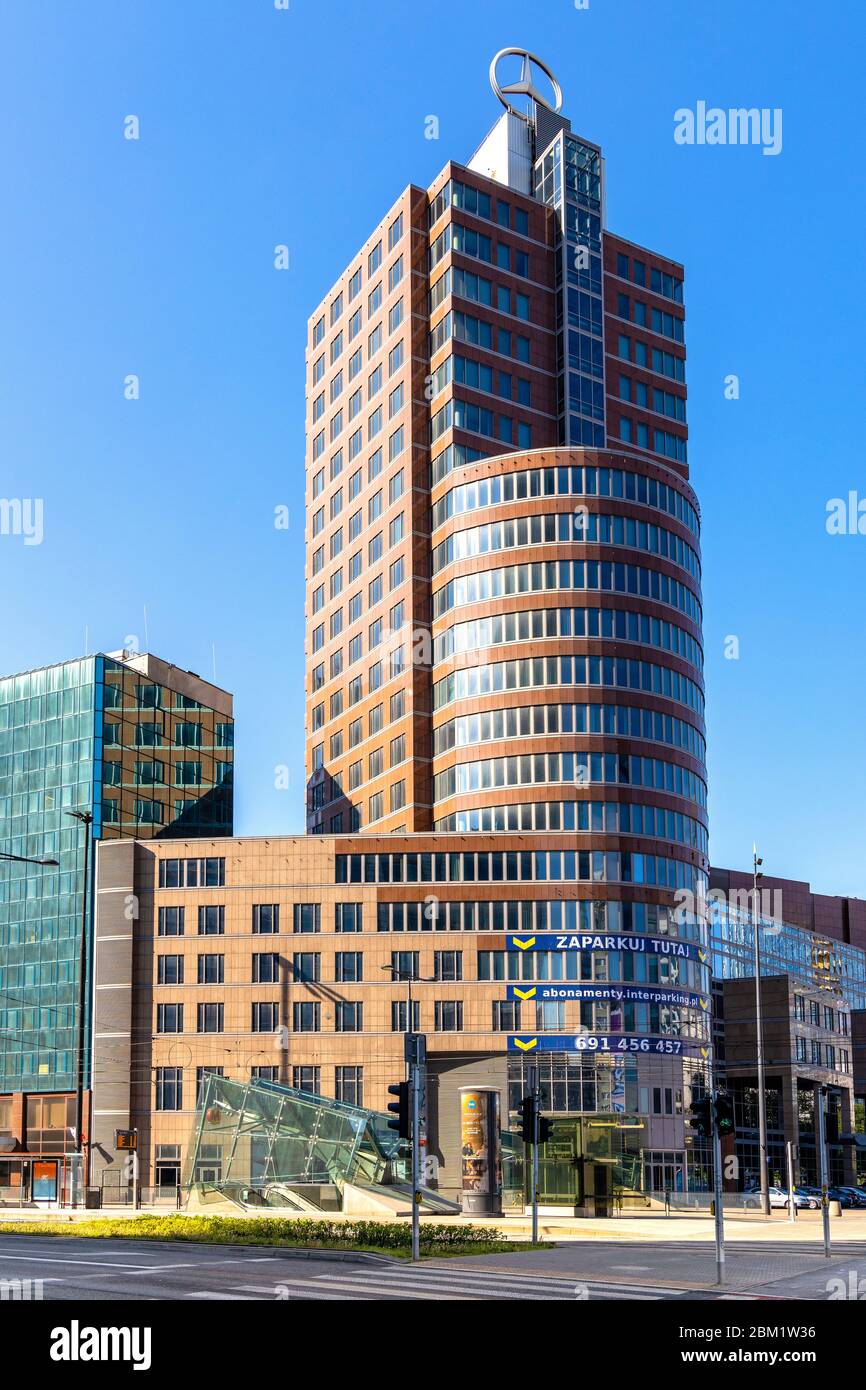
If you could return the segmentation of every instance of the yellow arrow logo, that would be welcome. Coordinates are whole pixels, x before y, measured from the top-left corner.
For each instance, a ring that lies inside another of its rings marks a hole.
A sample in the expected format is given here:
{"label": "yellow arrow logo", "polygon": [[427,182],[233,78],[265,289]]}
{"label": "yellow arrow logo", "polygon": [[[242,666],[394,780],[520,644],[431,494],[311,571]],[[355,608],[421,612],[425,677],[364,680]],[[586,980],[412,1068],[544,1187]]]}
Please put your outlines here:
{"label": "yellow arrow logo", "polygon": [[708,1007],[708,1001],[700,997],[700,1005],[702,1009],[706,1010]]}
{"label": "yellow arrow logo", "polygon": [[522,990],[515,986],[515,993],[518,998],[522,1000],[528,1000],[534,998],[536,995],[536,987],[532,987],[526,990]]}
{"label": "yellow arrow logo", "polygon": [[707,957],[706,953],[700,950],[698,952],[699,958],[702,963],[706,961]]}
{"label": "yellow arrow logo", "polygon": [[528,949],[535,945],[536,938],[534,936],[525,940],[515,937],[513,939],[513,944],[522,950]]}
{"label": "yellow arrow logo", "polygon": [[537,1047],[537,1038],[533,1038],[525,1042],[518,1038],[515,1038],[515,1045],[521,1050],[525,1052]]}
{"label": "yellow arrow logo", "polygon": [[700,1051],[702,1056],[705,1060],[708,1059],[710,1054],[709,1049],[701,1047]]}

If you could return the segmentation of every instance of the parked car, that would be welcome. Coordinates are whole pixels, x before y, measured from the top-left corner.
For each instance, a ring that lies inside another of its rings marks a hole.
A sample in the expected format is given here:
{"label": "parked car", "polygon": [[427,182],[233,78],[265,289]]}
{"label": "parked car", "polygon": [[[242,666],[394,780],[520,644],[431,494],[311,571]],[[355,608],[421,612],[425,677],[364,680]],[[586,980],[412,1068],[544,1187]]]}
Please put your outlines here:
{"label": "parked car", "polygon": [[833,1186],[828,1186],[828,1197],[830,1201],[838,1201],[843,1209],[849,1209],[861,1206],[861,1201],[859,1197],[853,1193],[851,1188]]}
{"label": "parked car", "polygon": [[[787,1208],[789,1198],[787,1190],[777,1186],[769,1186],[769,1196],[771,1209]],[[761,1192],[759,1187],[753,1185],[743,1193],[742,1202],[743,1207],[749,1209],[759,1209],[761,1204]],[[796,1209],[819,1206],[819,1201],[811,1196],[803,1194],[795,1189],[794,1194],[794,1204]]]}
{"label": "parked car", "polygon": [[820,1189],[804,1185],[798,1185],[794,1187],[795,1195],[802,1196],[805,1200],[804,1205],[810,1209],[817,1209],[820,1207],[822,1194]]}
{"label": "parked car", "polygon": [[846,1185],[841,1185],[839,1190],[849,1193],[854,1200],[856,1206],[866,1206],[866,1191],[858,1187]]}

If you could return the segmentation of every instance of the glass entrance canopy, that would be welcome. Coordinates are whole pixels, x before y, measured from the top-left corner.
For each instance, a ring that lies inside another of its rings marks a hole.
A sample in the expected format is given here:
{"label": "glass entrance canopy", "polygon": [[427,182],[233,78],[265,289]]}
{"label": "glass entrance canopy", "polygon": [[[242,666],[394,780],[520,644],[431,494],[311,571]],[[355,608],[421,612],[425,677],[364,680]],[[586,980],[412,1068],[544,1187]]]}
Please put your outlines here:
{"label": "glass entrance canopy", "polygon": [[401,1155],[403,1143],[387,1124],[388,1116],[268,1081],[254,1080],[244,1084],[212,1073],[204,1083],[183,1174],[183,1185],[189,1190],[221,1191],[226,1197],[246,1203],[274,1204],[292,1188],[336,1187],[341,1193],[344,1183],[383,1184],[404,1181],[405,1162]]}

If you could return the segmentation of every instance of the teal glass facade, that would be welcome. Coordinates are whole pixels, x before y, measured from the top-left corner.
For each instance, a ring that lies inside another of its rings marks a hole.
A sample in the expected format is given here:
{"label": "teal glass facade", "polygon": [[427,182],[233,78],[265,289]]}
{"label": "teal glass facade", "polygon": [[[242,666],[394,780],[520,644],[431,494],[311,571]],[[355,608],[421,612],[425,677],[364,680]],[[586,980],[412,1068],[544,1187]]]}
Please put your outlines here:
{"label": "teal glass facade", "polygon": [[0,679],[0,852],[35,859],[57,859],[59,868],[0,859],[0,1093],[73,1091],[77,1081],[79,970],[84,884],[84,828],[69,812],[92,812],[92,839],[232,833],[233,720],[148,677],[145,657],[135,666],[100,654]]}

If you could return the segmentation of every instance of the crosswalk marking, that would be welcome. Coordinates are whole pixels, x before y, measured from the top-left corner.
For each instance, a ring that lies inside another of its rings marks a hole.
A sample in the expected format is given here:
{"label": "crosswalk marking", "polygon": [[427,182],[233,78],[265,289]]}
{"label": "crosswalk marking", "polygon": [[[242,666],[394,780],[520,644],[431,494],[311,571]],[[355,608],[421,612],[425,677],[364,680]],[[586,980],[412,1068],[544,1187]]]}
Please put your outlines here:
{"label": "crosswalk marking", "polygon": [[226,1291],[200,1290],[201,1291],[188,1292],[184,1296],[191,1299],[206,1300],[211,1300],[254,1301],[253,1297],[249,1297],[245,1294]]}

